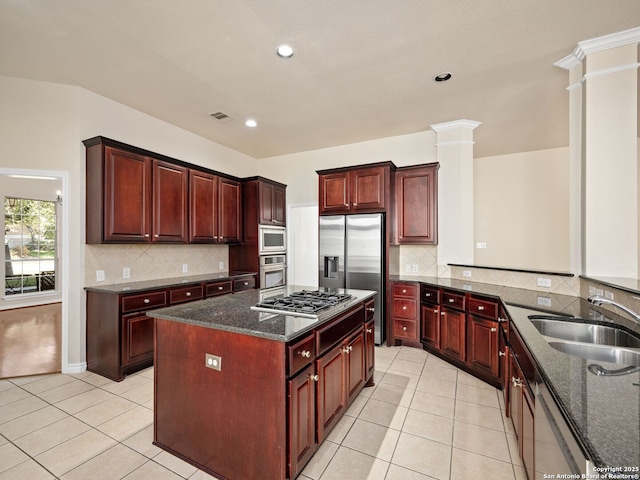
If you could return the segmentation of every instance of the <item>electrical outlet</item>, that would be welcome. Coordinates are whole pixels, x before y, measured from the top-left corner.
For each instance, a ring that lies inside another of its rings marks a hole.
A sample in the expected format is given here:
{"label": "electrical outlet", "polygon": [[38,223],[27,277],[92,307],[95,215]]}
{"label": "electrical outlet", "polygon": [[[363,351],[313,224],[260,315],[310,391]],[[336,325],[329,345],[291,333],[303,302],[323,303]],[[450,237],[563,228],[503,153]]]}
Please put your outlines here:
{"label": "electrical outlet", "polygon": [[537,280],[537,286],[544,287],[551,287],[551,280],[548,278],[538,277]]}
{"label": "electrical outlet", "polygon": [[123,279],[129,279],[130,277],[130,268],[128,267],[124,267],[123,270],[123,274],[122,272]]}
{"label": "electrical outlet", "polygon": [[596,288],[595,291],[595,295],[599,296],[603,296],[603,289]]}
{"label": "electrical outlet", "polygon": [[537,299],[538,306],[539,305],[549,307],[551,306],[551,299],[547,297],[542,297],[538,296]]}
{"label": "electrical outlet", "polygon": [[473,273],[469,270],[463,270],[463,277],[470,278],[471,278],[472,274]]}
{"label": "electrical outlet", "polygon": [[410,270],[414,273],[418,273],[419,269],[418,271],[418,265],[416,264],[412,264],[412,269]]}
{"label": "electrical outlet", "polygon": [[220,371],[221,369],[221,357],[219,356],[214,355],[206,353],[205,356],[205,367]]}
{"label": "electrical outlet", "polygon": [[182,273],[188,273],[188,264],[183,264],[182,267]]}
{"label": "electrical outlet", "polygon": [[224,261],[220,261],[219,264],[219,268],[220,270],[224,270],[224,265],[225,265]]}
{"label": "electrical outlet", "polygon": [[604,295],[604,297],[610,300],[613,300],[614,298],[614,294],[611,292],[605,290]]}
{"label": "electrical outlet", "polygon": [[588,293],[589,291],[588,295],[590,296],[595,295],[595,292],[596,290],[594,286],[589,286]]}
{"label": "electrical outlet", "polygon": [[105,271],[103,270],[97,270],[96,273],[96,281],[100,282],[101,281],[105,281]]}
{"label": "electrical outlet", "polygon": [[485,242],[477,242],[476,247],[478,249],[486,249],[487,247],[487,243]]}
{"label": "electrical outlet", "polygon": [[411,264],[406,264],[405,267],[405,271],[407,272],[411,272]]}

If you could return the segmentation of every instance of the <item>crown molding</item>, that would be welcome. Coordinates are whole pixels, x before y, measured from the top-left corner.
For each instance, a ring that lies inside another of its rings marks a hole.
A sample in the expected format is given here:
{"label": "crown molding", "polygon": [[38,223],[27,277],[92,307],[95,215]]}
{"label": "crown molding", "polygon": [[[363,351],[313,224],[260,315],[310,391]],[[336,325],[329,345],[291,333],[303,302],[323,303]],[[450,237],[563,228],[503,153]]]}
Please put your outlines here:
{"label": "crown molding", "polygon": [[640,43],[640,27],[631,29],[579,42],[575,49],[571,54],[556,62],[554,66],[565,69],[569,69],[581,63],[588,54],[594,53],[626,45],[631,44],[636,44]]}
{"label": "crown molding", "polygon": [[438,133],[450,130],[461,128],[465,128],[473,130],[478,127],[482,123],[475,121],[462,119],[460,120],[430,125],[431,129]]}

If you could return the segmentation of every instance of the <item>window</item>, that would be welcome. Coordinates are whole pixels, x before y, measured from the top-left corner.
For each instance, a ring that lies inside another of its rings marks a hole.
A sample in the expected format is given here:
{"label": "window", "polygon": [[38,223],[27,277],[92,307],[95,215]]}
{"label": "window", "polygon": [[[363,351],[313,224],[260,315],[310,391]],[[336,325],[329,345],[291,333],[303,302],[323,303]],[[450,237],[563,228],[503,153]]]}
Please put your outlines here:
{"label": "window", "polygon": [[56,286],[57,256],[56,233],[56,202],[7,197],[4,198],[5,226],[5,295],[15,295],[40,292],[48,290],[55,290]]}

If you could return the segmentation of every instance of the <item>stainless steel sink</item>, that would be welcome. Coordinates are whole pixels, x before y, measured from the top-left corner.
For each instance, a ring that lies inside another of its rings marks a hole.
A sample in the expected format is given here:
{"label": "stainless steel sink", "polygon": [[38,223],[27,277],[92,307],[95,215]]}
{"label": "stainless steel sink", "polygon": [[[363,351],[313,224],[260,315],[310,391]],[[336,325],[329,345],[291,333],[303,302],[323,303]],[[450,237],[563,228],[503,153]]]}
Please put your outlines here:
{"label": "stainless steel sink", "polygon": [[622,348],[603,345],[579,343],[574,343],[558,341],[548,341],[548,344],[553,348],[561,352],[571,355],[591,360],[631,366],[640,366],[640,350],[636,351]]}
{"label": "stainless steel sink", "polygon": [[640,348],[640,339],[621,329],[613,327],[588,323],[581,323],[569,320],[555,320],[547,318],[529,318],[534,327],[544,336],[557,339],[596,345],[604,345],[616,347]]}

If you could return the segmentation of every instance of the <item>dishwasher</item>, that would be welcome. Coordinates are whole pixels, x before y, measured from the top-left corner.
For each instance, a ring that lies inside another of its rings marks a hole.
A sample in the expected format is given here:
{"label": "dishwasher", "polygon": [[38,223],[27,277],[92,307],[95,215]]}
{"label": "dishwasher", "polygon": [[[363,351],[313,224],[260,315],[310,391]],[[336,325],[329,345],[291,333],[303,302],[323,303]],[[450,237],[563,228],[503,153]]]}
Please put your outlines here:
{"label": "dishwasher", "polygon": [[581,479],[585,475],[595,474],[592,463],[585,454],[569,428],[546,385],[538,382],[535,406],[535,463],[536,479],[552,478],[548,475],[554,475],[556,479],[558,474],[579,474]]}

